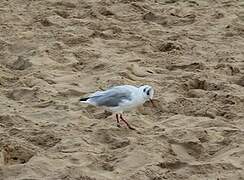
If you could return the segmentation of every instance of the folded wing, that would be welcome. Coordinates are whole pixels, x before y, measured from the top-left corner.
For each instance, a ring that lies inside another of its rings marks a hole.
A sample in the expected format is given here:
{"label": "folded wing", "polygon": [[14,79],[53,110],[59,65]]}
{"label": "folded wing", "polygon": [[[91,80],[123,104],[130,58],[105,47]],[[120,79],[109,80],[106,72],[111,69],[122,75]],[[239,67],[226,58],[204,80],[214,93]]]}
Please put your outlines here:
{"label": "folded wing", "polygon": [[105,91],[99,91],[90,95],[88,98],[87,102],[91,104],[93,104],[99,106],[113,107],[120,106],[118,105],[124,101],[128,101],[131,100],[131,91],[126,88],[120,87],[115,87],[110,89],[109,89]]}

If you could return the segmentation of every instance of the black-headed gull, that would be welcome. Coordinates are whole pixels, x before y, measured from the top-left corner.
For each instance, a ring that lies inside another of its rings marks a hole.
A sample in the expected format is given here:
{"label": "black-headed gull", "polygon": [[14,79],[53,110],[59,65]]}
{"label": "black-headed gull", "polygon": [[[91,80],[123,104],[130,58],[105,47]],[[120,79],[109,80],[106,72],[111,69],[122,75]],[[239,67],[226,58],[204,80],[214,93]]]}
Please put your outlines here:
{"label": "black-headed gull", "polygon": [[153,88],[152,87],[148,85],[144,85],[139,87],[131,86],[133,85],[123,85],[121,86],[116,86],[108,89],[104,91],[98,91],[92,94],[85,98],[81,98],[80,100],[81,102],[90,104],[96,106],[103,107],[107,110],[111,112],[116,113],[117,126],[120,127],[120,122],[119,117],[130,129],[135,130],[134,128],[130,126],[128,122],[123,118],[122,113],[143,104],[147,101],[151,101],[153,105],[152,99],[154,92]]}

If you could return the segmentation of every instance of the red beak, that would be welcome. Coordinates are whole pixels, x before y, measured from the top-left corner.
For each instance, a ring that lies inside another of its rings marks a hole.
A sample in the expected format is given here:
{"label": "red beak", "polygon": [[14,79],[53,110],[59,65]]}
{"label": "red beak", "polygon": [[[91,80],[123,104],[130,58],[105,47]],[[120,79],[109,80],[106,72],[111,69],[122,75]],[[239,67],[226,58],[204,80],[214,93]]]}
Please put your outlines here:
{"label": "red beak", "polygon": [[149,99],[152,104],[152,106],[156,108],[156,106],[153,101],[152,99]]}

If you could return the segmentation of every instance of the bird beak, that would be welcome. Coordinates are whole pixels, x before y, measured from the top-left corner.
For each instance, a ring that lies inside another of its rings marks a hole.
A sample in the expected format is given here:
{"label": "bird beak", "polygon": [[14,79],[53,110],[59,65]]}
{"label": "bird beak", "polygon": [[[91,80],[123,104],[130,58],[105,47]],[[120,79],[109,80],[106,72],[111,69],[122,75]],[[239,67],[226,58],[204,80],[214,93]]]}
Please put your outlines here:
{"label": "bird beak", "polygon": [[153,107],[157,107],[156,106],[153,101],[152,99],[149,99]]}

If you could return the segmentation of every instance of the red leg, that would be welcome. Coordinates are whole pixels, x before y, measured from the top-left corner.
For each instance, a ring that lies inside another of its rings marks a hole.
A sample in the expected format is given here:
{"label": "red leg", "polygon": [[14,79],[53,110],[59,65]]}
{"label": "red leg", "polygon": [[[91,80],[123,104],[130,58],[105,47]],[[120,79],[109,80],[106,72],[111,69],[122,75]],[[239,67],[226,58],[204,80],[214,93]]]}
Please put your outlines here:
{"label": "red leg", "polygon": [[117,126],[118,127],[122,127],[120,125],[119,116],[120,115],[116,114]]}
{"label": "red leg", "polygon": [[132,127],[131,127],[127,121],[122,117],[122,114],[120,114],[120,119],[126,124],[129,129],[134,130],[136,129]]}

